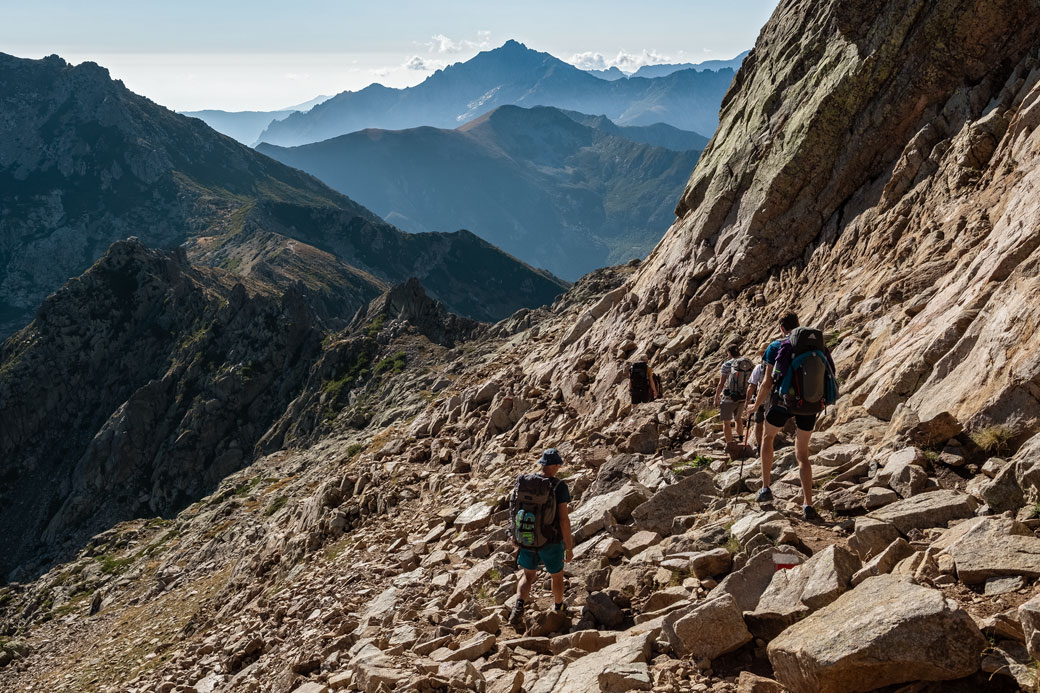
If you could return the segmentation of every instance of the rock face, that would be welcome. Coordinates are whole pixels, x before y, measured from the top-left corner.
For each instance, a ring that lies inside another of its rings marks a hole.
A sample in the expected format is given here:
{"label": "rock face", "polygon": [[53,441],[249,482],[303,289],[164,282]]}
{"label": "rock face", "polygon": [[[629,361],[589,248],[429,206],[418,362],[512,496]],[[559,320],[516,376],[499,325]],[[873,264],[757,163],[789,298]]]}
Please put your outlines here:
{"label": "rock face", "polygon": [[768,645],[768,654],[779,682],[796,693],[868,691],[907,681],[942,681],[965,677],[977,671],[986,641],[968,614],[946,600],[940,591],[914,585],[908,579],[891,576],[879,576],[868,580],[830,605],[788,629]]}

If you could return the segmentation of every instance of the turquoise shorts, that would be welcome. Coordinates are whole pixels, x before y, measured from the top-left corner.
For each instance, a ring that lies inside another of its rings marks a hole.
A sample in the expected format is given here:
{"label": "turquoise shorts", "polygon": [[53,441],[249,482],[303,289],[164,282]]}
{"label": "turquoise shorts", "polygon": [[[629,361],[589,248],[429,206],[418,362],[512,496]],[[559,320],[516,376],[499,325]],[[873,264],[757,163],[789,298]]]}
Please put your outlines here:
{"label": "turquoise shorts", "polygon": [[543,563],[548,573],[553,574],[561,572],[564,568],[565,548],[563,542],[551,543],[539,549],[520,548],[518,558],[518,564],[523,568],[529,570],[537,570],[539,563]]}

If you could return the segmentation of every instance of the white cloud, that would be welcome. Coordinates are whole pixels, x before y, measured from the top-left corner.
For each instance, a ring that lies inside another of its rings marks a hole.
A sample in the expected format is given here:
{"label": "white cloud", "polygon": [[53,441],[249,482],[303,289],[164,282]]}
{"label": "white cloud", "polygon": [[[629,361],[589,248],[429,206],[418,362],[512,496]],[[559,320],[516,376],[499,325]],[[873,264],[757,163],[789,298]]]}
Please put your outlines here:
{"label": "white cloud", "polygon": [[572,55],[568,62],[581,69],[588,70],[603,70],[616,67],[625,72],[633,72],[646,65],[669,63],[676,62],[673,58],[653,50],[644,49],[639,53],[633,53],[622,50],[618,52],[616,56],[612,57],[605,56],[601,53],[589,51]]}
{"label": "white cloud", "polygon": [[422,44],[430,53],[439,54],[452,54],[474,50],[482,50],[490,47],[491,32],[486,30],[477,31],[476,40],[466,39],[454,40],[443,34],[439,34],[432,36],[430,41]]}
{"label": "white cloud", "polygon": [[420,56],[416,55],[409,60],[405,62],[404,67],[409,70],[422,71],[426,71],[430,69],[424,60]]}

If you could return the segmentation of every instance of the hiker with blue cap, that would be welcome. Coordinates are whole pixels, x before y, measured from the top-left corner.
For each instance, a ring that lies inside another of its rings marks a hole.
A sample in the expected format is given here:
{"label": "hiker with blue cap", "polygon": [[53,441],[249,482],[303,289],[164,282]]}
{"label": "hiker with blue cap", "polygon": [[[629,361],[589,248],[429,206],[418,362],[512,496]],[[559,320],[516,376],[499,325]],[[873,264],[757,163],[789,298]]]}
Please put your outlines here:
{"label": "hiker with blue cap", "polygon": [[573,544],[568,507],[571,497],[566,482],[556,477],[564,461],[555,447],[544,451],[538,461],[542,469],[536,474],[523,474],[518,477],[511,497],[509,521],[512,540],[519,550],[518,563],[523,572],[517,588],[517,601],[512,610],[509,621],[515,625],[521,622],[525,604],[529,599],[539,564],[543,564],[550,575],[556,611],[564,611],[564,563],[573,560]]}

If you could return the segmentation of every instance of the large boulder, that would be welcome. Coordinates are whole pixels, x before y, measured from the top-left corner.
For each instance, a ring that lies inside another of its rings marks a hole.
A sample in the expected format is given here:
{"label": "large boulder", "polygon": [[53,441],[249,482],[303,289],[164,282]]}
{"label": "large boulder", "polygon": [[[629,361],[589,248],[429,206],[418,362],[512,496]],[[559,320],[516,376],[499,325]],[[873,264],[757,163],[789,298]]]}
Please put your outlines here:
{"label": "large boulder", "polygon": [[875,519],[892,524],[904,535],[914,529],[925,529],[933,527],[944,527],[952,520],[968,518],[974,516],[976,504],[969,495],[953,490],[939,490],[922,494],[893,503],[871,512],[869,516]]}
{"label": "large boulder", "polygon": [[846,693],[872,690],[908,681],[947,681],[969,676],[979,670],[982,651],[988,643],[968,614],[937,590],[913,584],[909,578],[885,575],[870,578],[829,605],[787,629],[768,645],[767,652],[778,681],[795,693]]}
{"label": "large boulder", "polygon": [[682,479],[678,482],[664,487],[644,503],[637,507],[632,514],[638,527],[642,530],[652,531],[664,535],[671,534],[672,520],[677,516],[698,513],[706,509],[716,491],[710,473],[703,471]]}
{"label": "large boulder", "polygon": [[903,498],[908,498],[920,492],[924,487],[927,481],[927,474],[924,468],[926,458],[920,449],[912,447],[892,453],[887,459],[884,466],[879,472],[877,478],[879,482],[888,486]]}
{"label": "large boulder", "polygon": [[739,606],[731,595],[724,593],[718,597],[701,603],[689,610],[680,610],[665,616],[662,629],[674,652],[681,656],[689,656],[695,659],[711,659],[735,650],[750,641],[752,637],[746,626]]}
{"label": "large boulder", "polygon": [[856,517],[853,534],[849,538],[849,547],[864,561],[868,560],[881,552],[900,536],[899,531],[891,524],[869,517]]}
{"label": "large boulder", "polygon": [[554,693],[601,693],[599,674],[612,665],[620,665],[645,663],[650,653],[650,637],[648,632],[620,639],[615,643],[596,652],[584,656],[568,664],[549,689]]}
{"label": "large boulder", "polygon": [[747,615],[749,627],[756,637],[772,639],[789,626],[812,612],[832,602],[849,588],[852,576],[860,567],[859,559],[842,547],[832,545],[814,555],[804,563],[787,570],[776,571],[769,585],[761,597],[755,610]]}
{"label": "large boulder", "polygon": [[650,491],[641,484],[630,482],[620,488],[605,494],[584,497],[580,506],[570,517],[574,539],[579,543],[589,538],[612,522],[625,522],[631,518],[633,510],[648,500],[651,496]]}
{"label": "large boulder", "polygon": [[1028,652],[1035,659],[1040,659],[1040,594],[1019,606],[1018,616],[1022,632]]}
{"label": "large boulder", "polygon": [[754,611],[762,595],[770,584],[777,570],[777,556],[790,557],[786,561],[792,564],[801,563],[806,557],[795,549],[785,546],[782,551],[764,550],[751,557],[741,568],[730,573],[714,588],[709,593],[708,598],[718,597],[725,593],[733,596],[742,611]]}
{"label": "large boulder", "polygon": [[958,578],[966,584],[979,584],[992,577],[1013,576],[1040,577],[1040,540],[1024,525],[1010,518],[1000,517],[978,517],[961,523],[947,531],[933,546],[943,550],[953,558]]}

